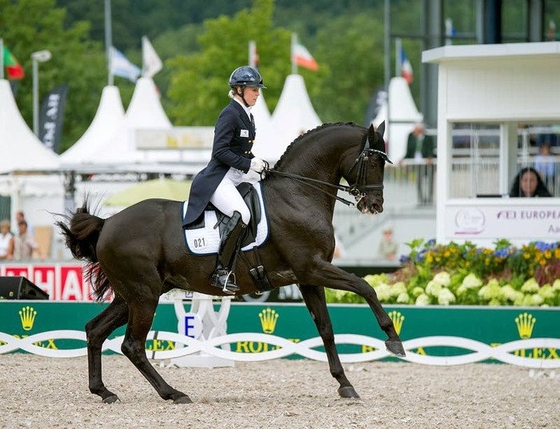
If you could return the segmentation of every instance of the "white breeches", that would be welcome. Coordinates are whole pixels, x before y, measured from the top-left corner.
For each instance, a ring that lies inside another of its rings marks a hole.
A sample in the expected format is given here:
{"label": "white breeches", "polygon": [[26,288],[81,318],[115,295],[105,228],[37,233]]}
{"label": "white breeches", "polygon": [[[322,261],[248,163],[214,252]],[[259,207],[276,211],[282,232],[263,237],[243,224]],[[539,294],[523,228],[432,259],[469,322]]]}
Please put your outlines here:
{"label": "white breeches", "polygon": [[226,215],[231,217],[236,210],[241,214],[243,223],[248,224],[251,216],[248,208],[243,199],[235,187],[243,182],[249,182],[253,183],[258,180],[258,176],[243,173],[243,172],[233,168],[230,168],[226,174],[210,199],[210,202],[220,211]]}

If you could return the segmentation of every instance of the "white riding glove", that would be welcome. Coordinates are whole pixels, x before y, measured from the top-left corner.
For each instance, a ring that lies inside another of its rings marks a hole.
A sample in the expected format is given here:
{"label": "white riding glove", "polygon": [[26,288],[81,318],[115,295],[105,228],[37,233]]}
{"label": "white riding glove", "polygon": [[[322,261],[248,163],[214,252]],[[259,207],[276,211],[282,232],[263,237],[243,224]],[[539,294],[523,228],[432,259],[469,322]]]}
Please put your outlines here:
{"label": "white riding glove", "polygon": [[266,162],[261,159],[256,157],[251,159],[251,162],[250,169],[258,173],[261,173],[266,167]]}

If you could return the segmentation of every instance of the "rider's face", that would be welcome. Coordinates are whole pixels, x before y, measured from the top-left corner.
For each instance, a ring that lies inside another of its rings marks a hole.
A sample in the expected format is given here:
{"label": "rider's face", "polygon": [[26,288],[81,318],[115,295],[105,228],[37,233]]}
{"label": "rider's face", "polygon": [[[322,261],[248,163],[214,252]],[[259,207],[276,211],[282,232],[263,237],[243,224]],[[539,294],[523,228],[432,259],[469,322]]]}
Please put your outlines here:
{"label": "rider's face", "polygon": [[257,87],[246,87],[244,93],[244,97],[246,102],[250,107],[254,106],[260,94],[260,89]]}

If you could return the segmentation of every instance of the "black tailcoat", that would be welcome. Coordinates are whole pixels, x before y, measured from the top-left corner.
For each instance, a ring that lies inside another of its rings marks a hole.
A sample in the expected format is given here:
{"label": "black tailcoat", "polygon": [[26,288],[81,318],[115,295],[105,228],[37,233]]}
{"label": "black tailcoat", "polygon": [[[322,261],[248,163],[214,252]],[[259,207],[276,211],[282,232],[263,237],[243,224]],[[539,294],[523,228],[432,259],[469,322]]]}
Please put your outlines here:
{"label": "black tailcoat", "polygon": [[233,100],[221,112],[215,125],[213,146],[211,159],[207,166],[196,175],[191,185],[187,211],[182,225],[187,225],[197,220],[204,210],[209,202],[211,197],[227,172],[232,167],[247,173],[250,168],[251,159],[255,156],[251,152],[256,133],[255,128],[242,106],[237,102]]}

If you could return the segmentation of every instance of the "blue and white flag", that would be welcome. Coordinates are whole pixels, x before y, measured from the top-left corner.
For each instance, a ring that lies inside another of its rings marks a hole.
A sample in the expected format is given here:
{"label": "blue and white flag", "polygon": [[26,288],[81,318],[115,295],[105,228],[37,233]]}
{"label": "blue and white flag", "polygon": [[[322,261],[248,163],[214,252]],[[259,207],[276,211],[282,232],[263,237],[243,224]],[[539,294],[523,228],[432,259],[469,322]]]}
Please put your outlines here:
{"label": "blue and white flag", "polygon": [[112,46],[110,49],[110,62],[111,60],[110,70],[112,75],[121,77],[126,78],[133,82],[136,82],[141,73],[140,68],[135,65],[128,60],[124,55],[124,54]]}

